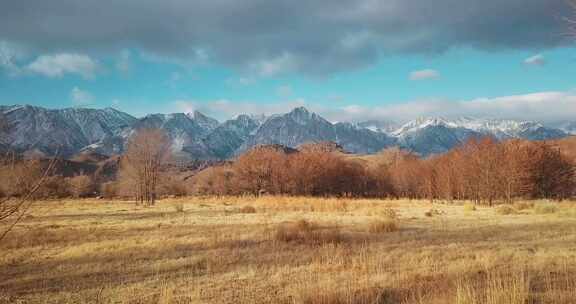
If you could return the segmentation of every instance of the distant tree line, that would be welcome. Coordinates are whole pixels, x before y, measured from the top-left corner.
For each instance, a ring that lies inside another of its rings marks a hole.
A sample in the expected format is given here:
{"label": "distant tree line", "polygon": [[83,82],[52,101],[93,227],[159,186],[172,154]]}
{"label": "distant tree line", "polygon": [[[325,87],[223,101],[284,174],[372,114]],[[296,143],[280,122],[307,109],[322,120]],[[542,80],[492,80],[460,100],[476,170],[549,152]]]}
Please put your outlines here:
{"label": "distant tree line", "polygon": [[[478,204],[510,203],[518,199],[537,199],[541,198],[561,200],[575,196],[576,180],[574,160],[550,143],[513,140],[499,142],[490,138],[474,139],[444,154],[423,158],[409,152],[394,148],[386,150],[377,155],[361,156],[346,154],[334,143],[308,144],[296,150],[278,145],[257,146],[229,162],[206,168],[193,174],[188,170],[178,171],[171,158],[170,140],[161,130],[145,129],[134,134],[130,140],[126,152],[119,160],[119,171],[115,180],[103,180],[94,175],[82,174],[70,177],[54,175],[44,177],[42,183],[34,193],[34,198],[86,197],[93,196],[134,199],[140,204],[153,205],[157,197],[191,195],[265,195],[322,196],[423,199],[434,201],[471,200]],[[45,170],[38,161],[13,161],[0,165],[0,197],[22,197],[39,180]]]}
{"label": "distant tree line", "polygon": [[490,138],[471,140],[447,153],[429,158],[421,158],[411,153],[396,149],[387,150],[367,160],[339,153],[310,149],[290,153],[273,146],[256,147],[242,155],[231,165],[212,168],[203,172],[196,177],[195,187],[200,193],[221,195],[260,194],[318,196],[379,197],[439,200],[470,200],[491,205],[495,202],[511,203],[516,199],[535,199],[542,198],[562,200],[574,196],[576,187],[575,163],[564,156],[558,148],[544,142],[533,142],[517,140],[498,142]]}

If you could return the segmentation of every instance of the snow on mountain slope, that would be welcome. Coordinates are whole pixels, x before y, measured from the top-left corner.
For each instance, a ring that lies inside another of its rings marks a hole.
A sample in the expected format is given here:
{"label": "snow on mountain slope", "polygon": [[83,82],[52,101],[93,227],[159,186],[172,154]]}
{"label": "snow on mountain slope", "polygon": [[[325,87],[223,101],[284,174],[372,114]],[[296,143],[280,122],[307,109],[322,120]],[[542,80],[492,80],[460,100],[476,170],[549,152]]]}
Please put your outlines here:
{"label": "snow on mountain slope", "polygon": [[340,122],[332,123],[303,107],[296,108],[289,113],[264,116],[241,115],[222,123],[199,112],[166,114],[151,114],[139,119],[113,109],[91,109],[73,108],[53,110],[25,105],[0,106],[2,117],[9,127],[7,131],[0,132],[0,149],[10,148],[22,151],[39,151],[48,155],[57,152],[65,156],[81,152],[95,152],[108,155],[122,153],[129,136],[141,128],[161,128],[171,137],[173,150],[179,157],[201,159],[223,159],[231,157],[256,145],[267,144],[279,144],[294,148],[304,143],[333,141],[352,153],[376,153],[385,148],[397,146],[425,155],[444,152],[474,137],[489,136],[502,140],[513,138],[540,140],[563,138],[571,132],[576,133],[576,123],[565,123],[560,126],[565,132],[557,128],[547,127],[537,122],[508,120],[480,119],[465,117],[450,119],[436,117],[415,119],[399,127],[393,122],[376,120],[357,123]]}
{"label": "snow on mountain slope", "polygon": [[391,134],[399,139],[400,145],[416,152],[424,155],[444,152],[459,144],[461,144],[473,137],[490,136],[500,140],[516,138],[531,140],[559,139],[568,135],[561,130],[545,127],[540,123],[529,121],[500,120],[492,119],[477,119],[468,117],[464,117],[456,119],[449,119],[438,117],[431,118],[420,118],[407,123]]}

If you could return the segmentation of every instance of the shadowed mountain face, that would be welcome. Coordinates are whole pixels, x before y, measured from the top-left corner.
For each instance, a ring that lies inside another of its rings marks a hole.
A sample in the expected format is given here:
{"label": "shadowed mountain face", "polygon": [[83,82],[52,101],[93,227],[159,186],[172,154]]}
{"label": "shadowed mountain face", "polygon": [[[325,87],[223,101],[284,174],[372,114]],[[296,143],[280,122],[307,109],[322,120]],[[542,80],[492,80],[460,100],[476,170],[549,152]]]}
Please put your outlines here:
{"label": "shadowed mountain face", "polygon": [[22,151],[34,150],[47,155],[54,155],[57,151],[60,155],[68,156],[76,153],[86,146],[102,142],[114,137],[119,137],[126,133],[137,120],[137,119],[125,113],[109,108],[100,110],[90,109],[74,109],[50,110],[38,107],[28,106],[10,106],[0,108],[7,123],[8,127],[2,134],[2,141],[8,144],[11,148]]}
{"label": "shadowed mountain face", "polygon": [[491,136],[498,139],[520,138],[534,140],[565,138],[568,134],[559,129],[545,127],[539,123],[504,120],[494,120],[463,118],[452,120],[432,118],[414,120],[398,128],[392,123],[374,121],[357,123],[332,123],[302,107],[281,115],[273,115],[264,119],[246,115],[242,115],[222,123],[199,112],[167,114],[154,114],[138,119],[127,114],[110,108],[102,109],[82,109],[74,108],[54,110],[30,106],[0,106],[3,124],[7,126],[0,133],[0,148],[52,155],[57,152],[63,157],[70,157],[80,152],[110,155],[122,153],[129,137],[140,128],[162,128],[172,140],[172,149],[176,157],[186,159],[227,159],[258,145],[276,144],[294,148],[306,143],[334,142],[348,152],[363,154],[376,153],[388,147],[398,146],[423,155],[442,153],[466,141],[472,137]]}

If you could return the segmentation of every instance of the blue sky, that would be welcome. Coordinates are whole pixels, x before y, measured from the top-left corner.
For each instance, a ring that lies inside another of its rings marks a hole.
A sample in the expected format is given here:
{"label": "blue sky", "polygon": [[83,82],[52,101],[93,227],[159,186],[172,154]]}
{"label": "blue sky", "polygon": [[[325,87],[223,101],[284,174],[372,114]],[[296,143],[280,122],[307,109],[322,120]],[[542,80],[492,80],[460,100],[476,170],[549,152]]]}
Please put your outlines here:
{"label": "blue sky", "polygon": [[[266,113],[285,112],[296,106],[303,105],[333,120],[389,119],[402,121],[423,115],[445,116],[470,115],[549,120],[565,120],[576,114],[576,105],[573,91],[576,87],[576,50],[563,32],[558,16],[568,13],[557,0],[464,1],[465,16],[447,14],[456,2],[445,0],[445,9],[430,12],[430,20],[419,20],[418,10],[431,9],[425,1],[415,0],[411,2],[360,0],[346,2],[353,14],[336,9],[330,1],[310,7],[310,18],[302,17],[303,9],[284,1],[261,2],[249,0],[233,1],[219,0],[217,6],[191,0],[191,6],[178,0],[170,2],[174,7],[168,10],[160,1],[127,1],[137,8],[156,9],[147,21],[137,20],[146,31],[127,29],[119,36],[114,30],[127,27],[129,20],[111,18],[112,30],[101,24],[90,24],[90,5],[77,7],[65,17],[53,18],[54,12],[31,1],[23,1],[5,21],[0,21],[0,104],[29,104],[53,108],[73,107],[113,107],[137,116],[153,113],[166,113],[199,110],[220,119],[226,119],[240,113]],[[231,11],[236,20],[223,19],[215,25],[208,21],[191,24],[180,19],[176,8],[192,11],[205,10],[215,18]],[[500,9],[514,11],[517,16],[511,21],[504,13],[501,19],[490,14]],[[273,9],[283,9],[297,17],[293,19],[272,18],[276,13]],[[167,17],[182,27],[166,27],[151,20]],[[110,10],[122,7],[119,0],[107,0]],[[70,8],[69,0],[57,0],[54,7]],[[22,23],[27,18],[37,19],[38,29]],[[87,20],[71,30],[65,26],[77,20]],[[329,7],[331,16],[318,15]],[[374,11],[381,10],[381,18],[373,17]],[[41,30],[50,35],[40,36],[34,33]],[[432,20],[430,27],[419,23]],[[456,24],[464,29],[449,28]],[[558,9],[541,10],[544,6]]]}

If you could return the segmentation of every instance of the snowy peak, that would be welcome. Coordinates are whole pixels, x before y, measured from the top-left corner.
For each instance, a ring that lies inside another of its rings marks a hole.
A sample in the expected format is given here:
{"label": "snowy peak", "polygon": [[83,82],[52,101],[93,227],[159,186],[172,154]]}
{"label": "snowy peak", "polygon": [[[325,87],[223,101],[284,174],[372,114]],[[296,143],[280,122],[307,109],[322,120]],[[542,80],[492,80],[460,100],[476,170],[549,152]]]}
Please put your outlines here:
{"label": "snowy peak", "polygon": [[369,121],[364,121],[356,123],[356,124],[359,128],[363,128],[376,132],[389,134],[395,131],[399,128],[399,126],[396,122],[384,120],[367,120]]}
{"label": "snowy peak", "polygon": [[191,116],[192,119],[199,125],[203,128],[208,130],[212,130],[216,129],[219,125],[220,123],[216,119],[209,117],[198,111],[194,111]]}
{"label": "snowy peak", "polygon": [[452,119],[440,117],[425,117],[416,119],[399,127],[393,122],[375,120],[357,123],[342,122],[333,123],[301,106],[287,113],[264,116],[239,115],[235,118],[222,123],[197,111],[190,113],[154,114],[138,119],[112,108],[98,109],[73,108],[53,110],[27,105],[0,105],[0,114],[8,130],[0,134],[0,148],[9,146],[13,149],[21,151],[38,151],[50,156],[57,151],[62,156],[70,156],[82,151],[109,155],[123,152],[126,141],[137,130],[143,128],[162,128],[172,140],[173,151],[179,156],[195,159],[226,159],[257,145],[276,144],[294,148],[306,143],[333,142],[341,146],[348,152],[364,154],[376,153],[385,148],[396,146],[424,155],[445,152],[473,137],[490,136],[503,140],[513,138],[532,140],[544,140],[561,138],[576,132],[576,123],[568,122],[548,127],[537,122],[463,117]]}
{"label": "snowy peak", "polygon": [[52,110],[28,105],[1,107],[4,116],[10,127],[5,137],[13,149],[22,151],[37,150],[48,155],[52,155],[57,152],[62,156],[66,156],[75,153],[86,146],[91,145],[110,137],[117,136],[129,128],[137,119],[129,115],[110,108],[106,109],[89,109],[73,108]]}
{"label": "snowy peak", "polygon": [[482,119],[467,117],[462,117],[454,119],[448,119],[440,117],[431,117],[429,118],[420,118],[407,123],[391,134],[397,138],[401,146],[423,155],[446,152],[455,146],[463,143],[473,137],[478,137],[489,136],[500,140],[513,139],[539,140],[558,139],[568,135],[559,129],[547,128],[538,122],[492,119]]}
{"label": "snowy peak", "polygon": [[538,122],[528,121],[503,120],[497,119],[480,119],[468,117],[462,117],[455,119],[448,119],[440,117],[433,117],[429,118],[420,118],[407,123],[397,130],[392,133],[398,137],[408,133],[416,132],[427,127],[436,127],[441,126],[450,129],[466,129],[486,135],[494,136],[499,139],[519,138],[523,138],[527,136],[531,133],[548,133],[552,136],[562,136],[561,131],[554,129],[548,129]]}
{"label": "snowy peak", "polygon": [[576,135],[576,121],[562,121],[551,125],[554,127],[559,129],[568,134],[572,135]]}
{"label": "snowy peak", "polygon": [[397,130],[391,133],[395,136],[400,136],[404,135],[408,133],[416,132],[422,129],[429,127],[436,127],[440,126],[448,128],[456,128],[460,127],[456,123],[451,121],[444,118],[438,117],[427,118],[421,117],[407,123],[402,126]]}

